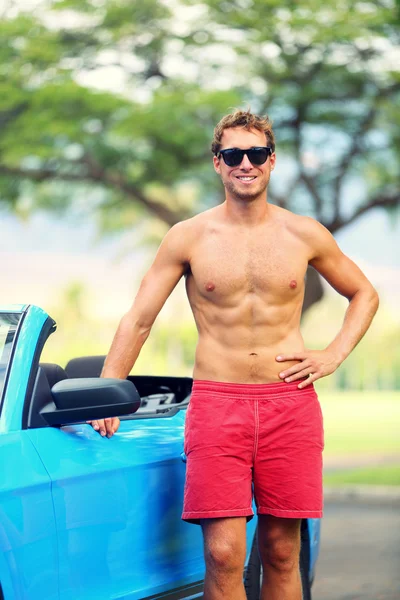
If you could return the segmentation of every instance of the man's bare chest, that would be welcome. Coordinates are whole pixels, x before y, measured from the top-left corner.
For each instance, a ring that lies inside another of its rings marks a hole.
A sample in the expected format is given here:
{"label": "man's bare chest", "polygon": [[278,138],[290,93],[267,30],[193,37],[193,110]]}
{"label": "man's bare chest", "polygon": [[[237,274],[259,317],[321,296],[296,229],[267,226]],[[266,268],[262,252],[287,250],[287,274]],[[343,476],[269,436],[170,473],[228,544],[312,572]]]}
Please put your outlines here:
{"label": "man's bare chest", "polygon": [[224,238],[220,237],[215,237],[208,240],[204,240],[197,244],[190,263],[191,273],[195,287],[199,293],[208,297],[212,295],[217,297],[240,293],[270,294],[285,297],[289,297],[301,292],[304,286],[304,279],[307,267],[307,257],[303,248],[294,240],[276,237],[265,240],[258,237],[241,239],[237,237]]}

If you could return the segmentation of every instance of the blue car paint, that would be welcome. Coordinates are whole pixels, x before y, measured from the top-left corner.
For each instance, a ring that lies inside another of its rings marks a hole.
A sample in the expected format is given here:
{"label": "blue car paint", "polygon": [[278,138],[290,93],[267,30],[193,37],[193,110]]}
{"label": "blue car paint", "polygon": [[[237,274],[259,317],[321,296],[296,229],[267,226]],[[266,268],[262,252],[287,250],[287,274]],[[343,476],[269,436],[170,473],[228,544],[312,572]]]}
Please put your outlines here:
{"label": "blue car paint", "polygon": [[309,535],[310,551],[310,564],[309,577],[312,582],[315,575],[315,570],[318,557],[320,549],[321,525],[321,519],[316,519],[308,519],[307,522]]}
{"label": "blue car paint", "polygon": [[35,353],[39,336],[45,323],[49,317],[43,310],[35,306],[31,306],[24,312],[15,343],[15,349],[12,363],[12,367],[9,372],[7,384],[4,395],[0,421],[0,433],[21,430],[23,407],[31,367]]}
{"label": "blue car paint", "polygon": [[[75,599],[142,598],[183,584],[197,582],[205,577],[200,528],[183,522],[180,517],[185,473],[185,466],[181,459],[184,419],[184,410],[169,418],[122,421],[118,433],[110,439],[103,438],[88,425],[67,426],[61,429],[30,430],[29,434],[53,482],[53,494],[58,533],[60,562],[60,600]],[[54,451],[62,447],[62,453]]]}
{"label": "blue car paint", "polygon": [[0,434],[1,477],[0,482],[0,579],[5,600],[37,599],[58,600],[58,580],[57,539],[51,492],[50,478],[29,438],[28,430]]}
{"label": "blue car paint", "polygon": [[[10,312],[26,311],[19,333],[6,388],[0,422],[0,445],[1,461],[11,465],[0,488],[0,532],[0,579],[5,599],[52,600],[119,598],[138,599],[202,580],[204,573],[200,528],[180,521],[185,467],[182,457],[185,409],[168,418],[123,420],[117,434],[111,439],[103,438],[87,424],[56,428],[21,430],[23,408],[30,370],[40,336],[48,315],[38,307],[21,306]],[[312,573],[318,552],[318,520],[313,519],[308,522],[310,534]],[[248,554],[257,522],[256,517],[247,524]],[[16,530],[20,536],[11,535]]]}

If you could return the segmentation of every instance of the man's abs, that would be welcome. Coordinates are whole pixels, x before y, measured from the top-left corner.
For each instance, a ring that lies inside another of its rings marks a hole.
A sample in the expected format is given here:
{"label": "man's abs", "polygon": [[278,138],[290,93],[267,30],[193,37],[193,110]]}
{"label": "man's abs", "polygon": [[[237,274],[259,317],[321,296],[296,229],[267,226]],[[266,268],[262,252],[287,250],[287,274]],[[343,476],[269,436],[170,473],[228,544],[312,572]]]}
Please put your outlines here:
{"label": "man's abs", "polygon": [[[264,344],[250,346],[246,344],[242,345],[239,338],[234,344],[226,344],[209,335],[200,335],[196,351],[195,362],[193,374],[194,379],[238,383],[269,383],[281,381],[279,374],[282,370],[294,365],[297,361],[281,363],[275,360],[279,354],[290,353],[304,349],[304,344],[300,333],[293,332],[287,339],[268,344],[267,338]],[[231,331],[231,335],[235,333]]]}
{"label": "man's abs", "polygon": [[[297,363],[291,362],[279,363],[275,358],[281,354],[291,354],[304,350],[304,344],[300,331],[300,321],[303,292],[302,288],[294,297],[287,298],[286,290],[276,293],[274,289],[263,292],[249,292],[244,285],[233,292],[221,292],[221,286],[215,286],[212,297],[207,297],[191,275],[187,277],[187,292],[199,334],[199,338],[195,356],[194,379],[239,383],[267,383],[281,381],[279,373]],[[304,287],[303,280],[300,288]]]}

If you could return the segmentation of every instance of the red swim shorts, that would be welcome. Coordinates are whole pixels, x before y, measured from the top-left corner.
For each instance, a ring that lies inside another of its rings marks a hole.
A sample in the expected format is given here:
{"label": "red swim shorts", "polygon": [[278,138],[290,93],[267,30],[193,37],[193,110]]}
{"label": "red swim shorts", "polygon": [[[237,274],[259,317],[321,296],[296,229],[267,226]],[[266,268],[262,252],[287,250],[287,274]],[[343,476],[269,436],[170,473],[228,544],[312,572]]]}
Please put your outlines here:
{"label": "red swim shorts", "polygon": [[187,457],[187,468],[182,519],[194,523],[200,523],[200,519],[243,516],[249,520],[253,516],[252,501],[254,496],[258,514],[270,514],[278,517],[297,518],[322,518],[323,501],[322,480],[323,423],[321,410],[317,395],[312,385],[299,390],[298,383],[240,384],[195,380],[186,418],[185,431],[185,453]]}

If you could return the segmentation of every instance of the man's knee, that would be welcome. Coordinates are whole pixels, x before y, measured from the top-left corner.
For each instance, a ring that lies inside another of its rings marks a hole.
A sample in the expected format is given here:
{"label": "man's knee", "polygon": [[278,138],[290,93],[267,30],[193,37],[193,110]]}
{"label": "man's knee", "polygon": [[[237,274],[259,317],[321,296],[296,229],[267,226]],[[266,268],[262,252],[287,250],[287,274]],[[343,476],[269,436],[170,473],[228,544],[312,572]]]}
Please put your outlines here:
{"label": "man's knee", "polygon": [[241,548],[241,544],[226,540],[220,539],[222,540],[213,540],[206,545],[205,550],[205,560],[208,567],[214,571],[230,573],[231,572],[242,571],[244,566],[245,556],[242,556]]}
{"label": "man's knee", "polygon": [[265,542],[260,547],[260,553],[265,570],[269,568],[281,573],[289,573],[298,568],[299,562],[299,547],[296,541],[282,538],[276,538]]}
{"label": "man's knee", "polygon": [[246,550],[246,539],[245,518],[241,524],[242,519],[228,520],[207,524],[203,527],[204,541],[204,555],[207,567],[209,570],[228,573],[232,573],[236,571],[242,572],[244,567]]}
{"label": "man's knee", "polygon": [[269,519],[269,527],[262,527],[259,533],[259,549],[264,569],[271,569],[280,573],[290,573],[294,570],[298,569],[300,549],[300,522],[297,524],[293,522],[289,524],[285,522],[279,523],[277,520]]}

